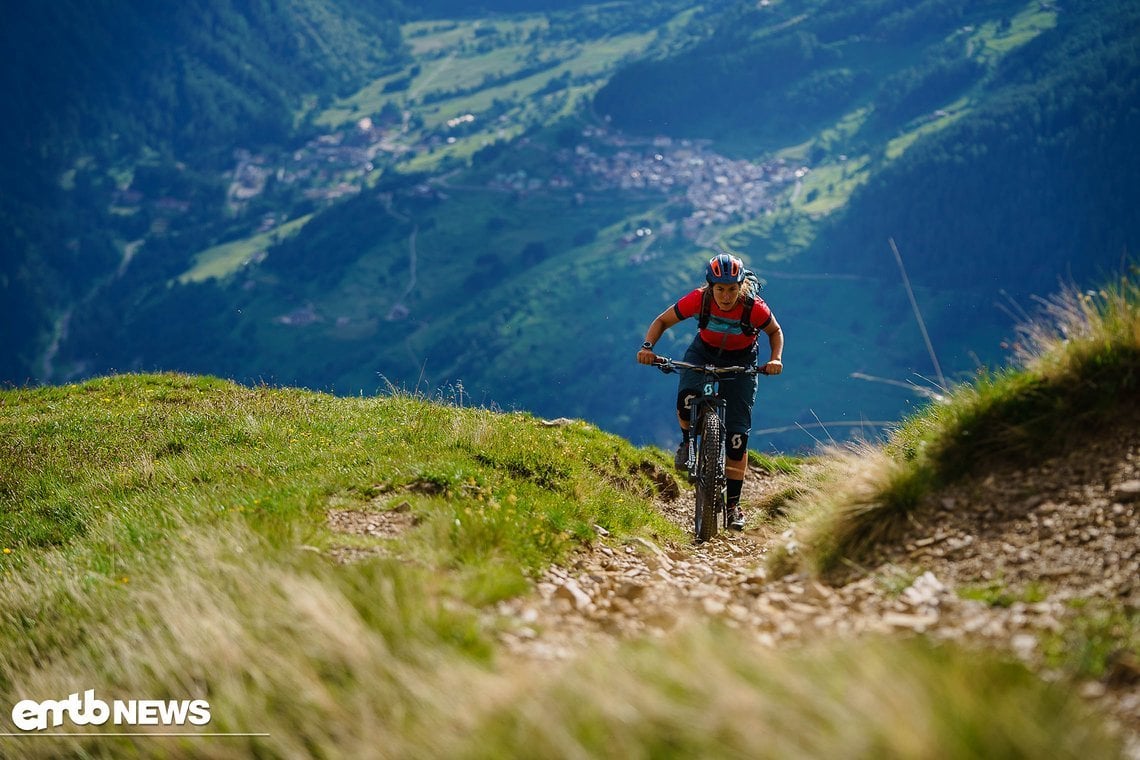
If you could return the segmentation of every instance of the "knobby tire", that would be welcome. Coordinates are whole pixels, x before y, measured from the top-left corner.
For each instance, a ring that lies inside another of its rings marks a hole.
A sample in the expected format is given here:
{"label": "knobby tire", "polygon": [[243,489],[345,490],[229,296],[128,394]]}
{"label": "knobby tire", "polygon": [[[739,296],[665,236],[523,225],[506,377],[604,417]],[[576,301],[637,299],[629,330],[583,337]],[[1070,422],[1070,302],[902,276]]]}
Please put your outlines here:
{"label": "knobby tire", "polygon": [[722,507],[723,493],[722,482],[724,478],[720,457],[722,448],[723,432],[720,419],[714,409],[708,409],[702,416],[700,423],[700,442],[698,454],[695,506],[695,536],[698,541],[706,541],[717,535],[717,516]]}

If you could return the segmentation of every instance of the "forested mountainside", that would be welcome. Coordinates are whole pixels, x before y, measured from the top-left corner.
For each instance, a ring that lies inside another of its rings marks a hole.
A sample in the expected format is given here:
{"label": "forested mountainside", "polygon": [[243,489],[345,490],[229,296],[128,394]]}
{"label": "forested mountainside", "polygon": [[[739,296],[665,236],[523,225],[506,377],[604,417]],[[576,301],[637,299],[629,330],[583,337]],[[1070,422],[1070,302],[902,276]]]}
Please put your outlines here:
{"label": "forested mountainside", "polygon": [[992,287],[997,282],[1013,292],[1045,292],[1059,279],[1089,282],[1102,279],[1140,249],[1140,150],[1140,2],[1066,2],[1055,30],[1029,43],[1016,60],[999,67],[991,95],[971,114],[911,148],[905,158],[885,168],[854,194],[849,210],[826,238],[831,261],[840,268],[892,265],[881,253],[883,240],[892,235],[907,248],[909,261],[925,282]]}
{"label": "forested mountainside", "polygon": [[955,39],[946,39],[954,30],[975,21],[1016,14],[1026,3],[1004,0],[868,0],[853,3],[840,0],[805,0],[793,3],[739,3],[723,15],[710,36],[677,55],[661,60],[636,62],[617,74],[596,98],[595,108],[624,130],[696,138],[733,139],[744,142],[754,152],[773,151],[806,139],[854,108],[868,101],[874,102],[876,122],[887,129],[942,104],[981,75],[980,66]]}
{"label": "forested mountainside", "polygon": [[33,354],[41,349],[52,315],[84,297],[97,280],[115,271],[124,256],[114,239],[132,240],[157,219],[147,212],[128,218],[108,212],[122,193],[145,192],[157,203],[184,205],[194,211],[175,220],[171,235],[192,234],[206,221],[221,216],[224,186],[206,170],[227,165],[235,147],[286,141],[307,98],[330,99],[353,90],[392,67],[404,55],[398,24],[402,6],[393,1],[307,0],[244,2],[233,0],[191,0],[175,3],[64,1],[20,4],[8,8],[0,32],[0,92],[5,93],[5,117],[0,122],[0,253],[0,323],[4,326],[6,349],[0,356],[0,378],[26,378]]}
{"label": "forested mountainside", "polygon": [[381,0],[364,4],[342,0],[305,0],[246,2],[231,0],[189,0],[170,7],[139,0],[120,2],[63,1],[15,6],[5,18],[2,80],[9,100],[0,133],[6,144],[34,148],[62,160],[74,158],[77,145],[97,159],[116,159],[124,146],[170,149],[182,157],[224,151],[226,145],[285,138],[304,95],[322,93],[327,98],[349,92],[397,60],[401,52],[397,1]]}
{"label": "forested mountainside", "polygon": [[[1060,277],[1082,280],[1099,276],[1140,244],[1137,135],[1140,129],[1140,3],[1124,0],[1039,3],[1056,11],[1056,24],[1012,56],[993,56],[1017,36],[1013,20],[1026,4],[987,0],[879,0],[863,3],[819,1],[742,7],[724,20],[709,40],[673,58],[635,63],[618,74],[596,99],[596,107],[623,128],[682,136],[708,135],[771,150],[809,138],[839,121],[849,125],[837,137],[812,143],[816,158],[865,155],[876,167],[815,246],[829,266],[865,272],[895,267],[885,248],[888,237],[898,239],[921,282],[967,287],[981,280],[1020,294],[1049,291]],[[979,42],[976,26],[996,12],[1009,37]],[[890,141],[906,127],[927,122],[932,128],[920,139],[894,150]]]}
{"label": "forested mountainside", "polygon": [[[474,0],[419,0],[408,4],[414,6],[414,12],[418,17],[431,18],[435,17],[450,18],[481,17],[493,13],[552,12],[594,4],[594,0]],[[651,0],[644,5],[655,5]]]}
{"label": "forested mountainside", "polygon": [[[1099,278],[1135,246],[1134,158],[1137,3],[1033,2],[1026,0],[787,0],[777,3],[560,3],[555,11],[446,16],[450,6],[341,8],[337,0],[297,2],[271,20],[202,1],[187,8],[240,30],[278,29],[291,17],[307,41],[292,54],[304,71],[280,73],[257,61],[293,59],[266,46],[233,45],[234,58],[196,53],[228,35],[190,33],[167,74],[179,83],[185,71],[249,71],[266,107],[287,120],[241,139],[221,128],[223,151],[207,139],[192,162],[179,153],[183,138],[159,130],[145,148],[106,141],[26,180],[22,194],[45,202],[4,202],[6,249],[35,254],[5,260],[6,316],[14,335],[41,334],[5,352],[5,378],[65,381],[115,371],[180,370],[353,394],[397,387],[552,416],[580,416],[640,443],[669,440],[672,384],[631,361],[648,321],[698,280],[703,255],[718,243],[735,247],[770,280],[765,293],[789,335],[787,376],[762,382],[763,428],[784,430],[810,444],[809,430],[877,430],[923,399],[908,381],[930,367],[886,241],[898,240],[948,378],[1000,359],[1011,318],[993,307],[1003,291],[1019,298],[1054,291],[1058,277]],[[113,125],[156,95],[149,92],[91,123]],[[680,355],[691,332],[670,331],[661,352]],[[220,78],[207,88],[213,98],[245,93]],[[44,351],[45,315],[59,315],[55,342]],[[120,83],[106,92],[139,93]]]}

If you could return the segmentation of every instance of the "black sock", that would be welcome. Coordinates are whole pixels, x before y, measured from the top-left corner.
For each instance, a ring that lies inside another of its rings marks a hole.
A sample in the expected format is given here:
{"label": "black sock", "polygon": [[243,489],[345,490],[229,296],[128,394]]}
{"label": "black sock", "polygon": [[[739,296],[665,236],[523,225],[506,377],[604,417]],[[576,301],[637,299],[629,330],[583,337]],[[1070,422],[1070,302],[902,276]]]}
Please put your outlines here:
{"label": "black sock", "polygon": [[682,443],[688,443],[690,433],[688,429],[682,429]]}
{"label": "black sock", "polygon": [[735,507],[739,504],[743,483],[743,479],[727,479],[726,484],[726,502],[729,507]]}

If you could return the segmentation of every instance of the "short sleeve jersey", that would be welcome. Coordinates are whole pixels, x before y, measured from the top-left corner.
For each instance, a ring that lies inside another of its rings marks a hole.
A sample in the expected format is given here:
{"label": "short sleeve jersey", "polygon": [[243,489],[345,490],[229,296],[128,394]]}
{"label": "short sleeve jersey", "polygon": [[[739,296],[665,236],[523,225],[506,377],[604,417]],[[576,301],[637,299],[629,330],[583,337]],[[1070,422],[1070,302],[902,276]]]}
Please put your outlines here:
{"label": "short sleeve jersey", "polygon": [[[727,350],[738,350],[752,347],[757,339],[757,335],[748,336],[744,334],[741,328],[741,319],[745,305],[739,301],[730,311],[722,311],[716,303],[715,299],[710,299],[709,321],[705,329],[699,331],[701,339],[710,346]],[[698,288],[679,299],[673,309],[680,320],[700,315],[703,289]],[[750,316],[750,321],[758,333],[772,320],[771,310],[761,298],[754,296],[755,300]]]}

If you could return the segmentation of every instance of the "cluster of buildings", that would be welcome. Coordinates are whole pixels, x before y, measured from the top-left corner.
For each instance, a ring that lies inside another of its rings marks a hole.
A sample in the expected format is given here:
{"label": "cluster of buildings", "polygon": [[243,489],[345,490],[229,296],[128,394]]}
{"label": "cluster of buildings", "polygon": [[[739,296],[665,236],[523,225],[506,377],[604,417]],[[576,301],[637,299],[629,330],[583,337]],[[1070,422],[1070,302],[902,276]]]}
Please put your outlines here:
{"label": "cluster of buildings", "polygon": [[[554,151],[554,172],[544,172],[541,177],[523,170],[496,175],[487,185],[492,189],[520,193],[577,188],[581,191],[616,188],[631,191],[653,191],[684,198],[691,210],[680,223],[684,234],[694,238],[702,228],[745,221],[773,210],[782,191],[802,179],[811,169],[778,159],[760,163],[727,158],[709,150],[705,142],[665,138],[636,142],[592,127],[582,132],[582,142],[572,149]],[[239,151],[229,191],[230,204],[238,206],[264,192],[270,176],[287,185],[302,183],[306,197],[316,200],[331,200],[359,192],[379,152],[396,153],[409,148],[392,144],[391,133],[365,117],[352,129],[318,137],[293,153],[285,165],[273,167],[262,157]],[[467,113],[451,121],[462,127],[475,119]]]}
{"label": "cluster of buildings", "polygon": [[246,201],[259,195],[264,191],[270,177],[286,185],[302,184],[305,198],[316,200],[332,200],[359,192],[363,187],[363,177],[375,169],[374,159],[380,151],[399,152],[402,148],[391,143],[385,131],[374,124],[371,118],[363,118],[353,128],[319,136],[291,154],[285,164],[273,166],[265,156],[239,150],[234,153],[238,163],[233,172],[228,191],[228,200],[232,206],[239,207]]}
{"label": "cluster of buildings", "polygon": [[574,149],[557,152],[558,163],[563,169],[543,179],[521,170],[497,175],[488,183],[491,188],[519,192],[532,192],[543,189],[564,189],[572,186],[614,188],[630,191],[655,191],[684,197],[692,210],[681,223],[684,232],[692,237],[704,227],[744,221],[774,210],[781,193],[801,180],[811,171],[808,167],[776,159],[762,163],[728,158],[713,152],[700,142],[662,138],[638,145],[621,138],[608,136],[599,130],[588,130],[582,134],[587,139]]}
{"label": "cluster of buildings", "polygon": [[667,193],[682,193],[694,211],[681,223],[687,233],[712,225],[720,225],[750,219],[776,209],[776,199],[782,190],[800,180],[810,171],[807,167],[790,165],[782,159],[761,163],[726,158],[693,141],[673,141],[668,138],[657,138],[648,151],[623,148],[608,156],[600,156],[585,144],[575,148],[576,163],[589,175],[602,178],[610,185],[626,190],[652,189]]}

